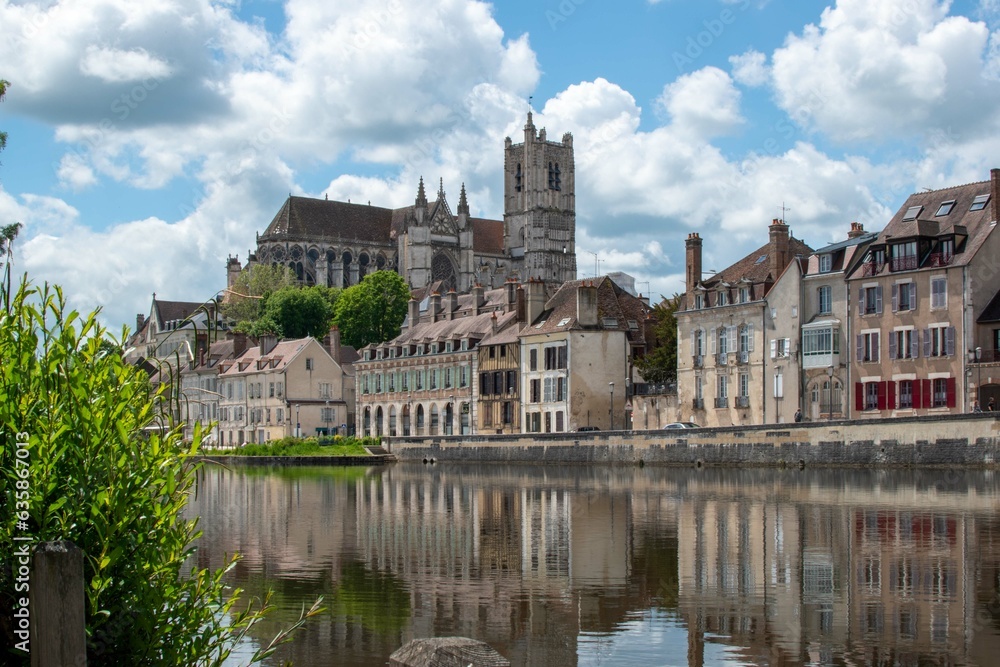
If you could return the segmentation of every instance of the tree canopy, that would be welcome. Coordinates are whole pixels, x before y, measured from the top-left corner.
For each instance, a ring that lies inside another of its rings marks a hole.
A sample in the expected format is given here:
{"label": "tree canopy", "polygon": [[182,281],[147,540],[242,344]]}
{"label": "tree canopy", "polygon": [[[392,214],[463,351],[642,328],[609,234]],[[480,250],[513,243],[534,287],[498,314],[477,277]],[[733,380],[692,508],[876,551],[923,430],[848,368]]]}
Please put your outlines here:
{"label": "tree canopy", "polygon": [[322,286],[306,287],[287,286],[264,296],[261,316],[248,329],[249,335],[258,336],[271,334],[283,338],[294,339],[309,336],[321,339],[328,333],[334,311],[335,291]]}
{"label": "tree canopy", "polygon": [[410,298],[410,290],[403,278],[393,271],[378,271],[368,275],[358,284],[343,290],[336,304],[334,322],[340,329],[344,343],[359,349],[369,344],[387,341],[399,335]]}
{"label": "tree canopy", "polygon": [[652,316],[656,321],[653,330],[654,338],[646,355],[636,362],[636,366],[646,382],[657,383],[675,382],[677,377],[677,323],[675,314],[680,304],[680,296],[676,294],[669,299],[665,299],[655,306],[652,311]]}
{"label": "tree canopy", "polygon": [[286,266],[261,264],[252,264],[242,270],[228,291],[221,312],[229,320],[237,323],[237,328],[241,330],[249,330],[260,318],[263,313],[263,305],[264,297],[283,288],[296,285],[296,277],[294,272]]}

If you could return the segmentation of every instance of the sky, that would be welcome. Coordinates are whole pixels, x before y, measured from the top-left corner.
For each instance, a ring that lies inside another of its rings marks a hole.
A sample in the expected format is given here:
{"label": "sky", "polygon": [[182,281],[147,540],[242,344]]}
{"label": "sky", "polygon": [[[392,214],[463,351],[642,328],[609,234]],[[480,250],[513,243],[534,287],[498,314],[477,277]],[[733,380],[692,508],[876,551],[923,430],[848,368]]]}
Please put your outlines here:
{"label": "sky", "polygon": [[203,302],[224,287],[227,256],[243,260],[290,193],[399,208],[413,203],[419,178],[443,186],[453,207],[464,182],[472,215],[502,219],[503,138],[522,142],[526,111],[553,137],[573,133],[577,176],[577,261],[580,278],[622,270],[635,277],[637,290],[654,298],[683,291],[684,239],[693,231],[703,236],[705,270],[721,270],[766,242],[769,221],[783,216],[795,236],[816,248],[845,238],[852,221],[878,232],[911,192],[988,179],[1000,150],[1000,0],[941,1],[929,0],[506,0],[492,4],[475,0],[85,0],[36,2],[0,0],[0,78],[11,83],[0,109],[0,128],[10,135],[0,159],[0,224],[23,223],[15,248],[15,272],[62,286],[72,307],[88,312],[100,306],[104,322],[115,329],[150,311],[150,298]]}

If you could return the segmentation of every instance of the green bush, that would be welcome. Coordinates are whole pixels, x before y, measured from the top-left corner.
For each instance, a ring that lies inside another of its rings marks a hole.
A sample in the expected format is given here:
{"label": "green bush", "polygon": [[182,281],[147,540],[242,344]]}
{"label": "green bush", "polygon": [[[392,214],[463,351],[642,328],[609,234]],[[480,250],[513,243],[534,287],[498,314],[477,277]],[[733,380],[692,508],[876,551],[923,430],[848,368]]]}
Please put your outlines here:
{"label": "green bush", "polygon": [[[212,571],[191,566],[183,573],[198,534],[195,521],[184,520],[182,513],[193,483],[195,467],[190,460],[202,437],[198,428],[190,449],[181,449],[181,430],[166,423],[156,411],[156,399],[143,372],[124,363],[106,344],[106,331],[97,323],[96,312],[86,317],[67,311],[59,288],[34,288],[24,283],[15,295],[0,294],[0,423],[3,427],[0,465],[0,541],[11,546],[15,535],[29,535],[34,541],[71,540],[83,550],[88,665],[220,665],[234,646],[269,609],[268,600],[239,607],[239,590],[229,596],[222,580],[225,569]],[[30,457],[27,531],[17,526],[15,441],[26,433]],[[11,549],[4,549],[0,562],[0,627],[10,628],[13,600]],[[13,638],[7,632],[1,662],[9,665],[22,656],[13,651]],[[257,662],[290,636],[286,631],[251,659]],[[319,611],[315,605],[292,628]]]}

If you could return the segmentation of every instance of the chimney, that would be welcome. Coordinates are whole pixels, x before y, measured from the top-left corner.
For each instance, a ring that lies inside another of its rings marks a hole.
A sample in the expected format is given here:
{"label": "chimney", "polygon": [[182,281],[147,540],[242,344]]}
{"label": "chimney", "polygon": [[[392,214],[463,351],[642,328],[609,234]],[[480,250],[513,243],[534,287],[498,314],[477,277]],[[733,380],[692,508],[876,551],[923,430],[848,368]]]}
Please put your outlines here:
{"label": "chimney", "polygon": [[433,292],[430,296],[428,310],[431,322],[436,322],[438,319],[438,313],[440,309],[441,295],[437,292]]}
{"label": "chimney", "polygon": [[992,221],[1000,221],[1000,169],[995,168],[991,170],[991,192],[992,214]]}
{"label": "chimney", "polygon": [[598,298],[597,300],[598,289],[591,281],[580,285],[577,289],[577,319],[580,326],[585,327],[596,327],[598,323]]}
{"label": "chimney", "polygon": [[694,290],[701,280],[702,270],[702,240],[700,236],[696,231],[688,234],[686,241],[686,289],[688,296],[688,307],[690,308],[693,301],[693,294]]}
{"label": "chimney", "polygon": [[769,243],[770,263],[769,267],[771,275],[773,281],[777,281],[780,275],[790,261],[789,240],[789,230],[787,225],[781,219],[773,219],[769,229]]}
{"label": "chimney", "polygon": [[277,337],[273,335],[264,335],[259,338],[260,355],[263,356],[269,354],[277,344]]}
{"label": "chimney", "polygon": [[446,311],[445,316],[448,321],[453,319],[458,308],[458,297],[454,288],[450,288],[445,297],[445,309]]}
{"label": "chimney", "polygon": [[532,325],[542,313],[544,309],[545,299],[545,283],[539,278],[529,279],[526,300],[526,322]]}
{"label": "chimney", "polygon": [[333,359],[339,363],[340,359],[341,344],[339,328],[336,326],[331,326],[328,334],[324,337],[323,344]]}
{"label": "chimney", "polygon": [[484,289],[482,285],[476,282],[471,289],[472,303],[472,315],[478,315],[480,312],[480,308],[485,304],[484,293]]}
{"label": "chimney", "polygon": [[854,239],[862,236],[866,233],[862,224],[858,222],[851,222],[851,228],[848,234],[848,239]]}
{"label": "chimney", "polygon": [[207,351],[203,346],[199,351],[198,365],[204,367],[206,362]]}
{"label": "chimney", "polygon": [[138,313],[136,317],[136,332],[141,331],[145,324],[145,317],[143,313]]}
{"label": "chimney", "polygon": [[234,343],[233,346],[233,358],[239,357],[241,355],[247,350],[247,337],[245,333],[239,332],[234,332],[230,334]]}
{"label": "chimney", "polygon": [[491,330],[493,334],[496,334],[498,327],[498,320],[495,310],[491,317]]}
{"label": "chimney", "polygon": [[523,286],[518,285],[516,289],[516,303],[517,321],[523,323],[526,321],[526,315],[525,292]]}
{"label": "chimney", "polygon": [[517,282],[509,278],[505,281],[506,299],[507,306],[506,311],[511,312],[515,307],[517,303],[517,293],[519,286]]}
{"label": "chimney", "polygon": [[419,306],[419,301],[411,297],[408,303],[408,319],[409,323],[408,325],[411,329],[418,324],[420,315]]}

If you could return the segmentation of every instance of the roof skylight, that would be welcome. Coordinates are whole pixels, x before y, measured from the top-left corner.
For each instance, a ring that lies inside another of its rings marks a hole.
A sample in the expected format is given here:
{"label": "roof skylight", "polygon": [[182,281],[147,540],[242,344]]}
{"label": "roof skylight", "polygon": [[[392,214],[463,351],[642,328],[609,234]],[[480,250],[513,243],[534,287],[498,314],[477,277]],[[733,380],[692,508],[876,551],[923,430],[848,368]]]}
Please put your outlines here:
{"label": "roof skylight", "polygon": [[975,197],[971,206],[970,207],[969,211],[976,211],[984,209],[986,205],[990,198],[990,194],[982,194]]}
{"label": "roof skylight", "polygon": [[949,214],[952,210],[955,204],[955,200],[949,200],[942,202],[940,206],[934,216],[945,216]]}
{"label": "roof skylight", "polygon": [[903,221],[915,220],[922,210],[924,206],[918,205],[909,207],[903,217]]}
{"label": "roof skylight", "polygon": [[764,262],[767,258],[767,255],[762,255],[755,260],[755,264],[759,264]]}

